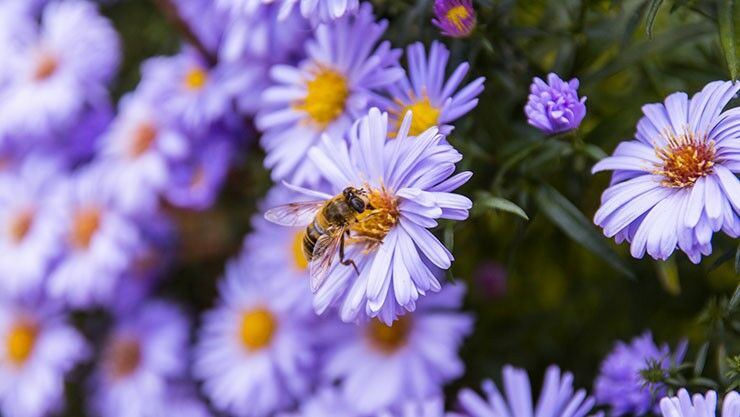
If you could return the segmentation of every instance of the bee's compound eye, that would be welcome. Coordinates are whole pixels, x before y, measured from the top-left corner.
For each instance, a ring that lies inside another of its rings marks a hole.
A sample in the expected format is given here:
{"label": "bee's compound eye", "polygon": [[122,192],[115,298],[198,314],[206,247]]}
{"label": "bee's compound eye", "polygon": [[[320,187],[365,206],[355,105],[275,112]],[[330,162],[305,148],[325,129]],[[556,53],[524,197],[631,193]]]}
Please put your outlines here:
{"label": "bee's compound eye", "polygon": [[355,211],[359,213],[361,213],[365,211],[365,203],[362,199],[355,197],[350,199],[350,204]]}

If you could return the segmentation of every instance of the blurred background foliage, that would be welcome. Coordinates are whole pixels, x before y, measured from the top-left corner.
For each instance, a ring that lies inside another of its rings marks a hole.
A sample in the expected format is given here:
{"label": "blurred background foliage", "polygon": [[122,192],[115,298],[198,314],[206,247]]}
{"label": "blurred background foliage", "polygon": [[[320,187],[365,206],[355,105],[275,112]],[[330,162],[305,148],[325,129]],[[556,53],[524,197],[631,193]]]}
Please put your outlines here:
{"label": "blurred background foliage", "polygon": [[[724,51],[735,46],[734,23],[740,24],[733,1],[579,0],[476,0],[479,27],[470,39],[445,41],[452,49],[453,63],[471,62],[471,76],[486,76],[486,89],[476,110],[459,123],[450,140],[466,155],[461,167],[476,173],[463,191],[477,202],[471,219],[454,226],[441,226],[439,233],[457,257],[451,273],[470,288],[466,307],[478,317],[475,332],[462,349],[468,373],[449,390],[476,385],[485,377],[497,379],[502,364],[509,363],[528,368],[534,380],[539,380],[546,366],[554,362],[575,373],[578,386],[590,387],[601,359],[618,339],[629,339],[651,328],[656,341],[675,345],[684,335],[690,339],[689,360],[711,339],[706,376],[725,379],[725,360],[715,355],[720,344],[728,355],[739,354],[734,318],[718,300],[729,297],[740,280],[733,264],[738,242],[716,235],[714,255],[695,266],[679,253],[666,263],[631,259],[626,245],[616,246],[590,223],[610,175],[590,175],[591,166],[623,140],[632,138],[643,104],[659,101],[673,91],[698,92],[708,81],[730,78],[732,65]],[[216,281],[229,257],[237,254],[258,201],[270,186],[269,175],[262,167],[263,154],[253,140],[214,208],[204,213],[174,212],[182,235],[172,278],[160,290],[163,295],[187,299],[194,315],[213,304]],[[117,97],[133,89],[139,78],[139,64],[149,56],[175,53],[180,39],[174,26],[165,20],[152,1],[124,0],[103,4],[124,39],[125,62],[115,90]],[[527,125],[522,111],[532,76],[542,76],[555,71],[565,79],[580,78],[580,93],[588,97],[588,114],[578,133],[548,139]],[[390,21],[387,37],[397,47],[440,38],[431,23],[432,0],[375,0],[376,12]]]}

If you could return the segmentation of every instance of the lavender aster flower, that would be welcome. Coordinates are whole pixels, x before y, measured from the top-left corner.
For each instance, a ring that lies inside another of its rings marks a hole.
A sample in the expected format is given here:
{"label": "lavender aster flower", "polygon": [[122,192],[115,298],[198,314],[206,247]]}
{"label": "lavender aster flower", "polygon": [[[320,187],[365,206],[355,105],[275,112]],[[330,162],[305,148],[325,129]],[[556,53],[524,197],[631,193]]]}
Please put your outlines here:
{"label": "lavender aster flower", "polygon": [[264,131],[261,142],[267,153],[265,166],[272,169],[272,179],[277,180],[285,179],[297,184],[316,184],[318,180],[315,167],[305,156],[308,149],[317,144],[322,134],[327,133],[336,138],[340,138],[355,119],[364,114],[375,99],[378,90],[387,86],[402,76],[402,70],[397,67],[398,50],[391,50],[388,41],[375,47],[387,27],[387,21],[375,22],[371,6],[365,3],[356,16],[343,18],[317,28],[315,38],[307,43],[306,50],[309,56],[298,68],[280,65],[273,67],[271,73],[276,85],[267,89],[263,96],[265,103],[274,109],[262,111],[256,119],[258,128]]}
{"label": "lavender aster flower", "polygon": [[644,116],[637,125],[636,139],[620,144],[612,156],[604,159],[594,166],[593,172],[614,170],[611,186],[602,195],[602,204],[594,217],[594,222],[603,228],[606,236],[615,237],[618,242],[631,241],[631,255],[637,258],[643,257],[646,252],[655,259],[667,259],[677,247],[687,254],[692,262],[698,263],[703,255],[711,254],[712,233],[721,230],[733,238],[740,236],[740,182],[736,175],[740,170],[740,109],[733,109],[722,113],[722,109],[740,88],[738,83],[716,81],[711,83],[690,99],[685,93],[673,93],[663,103],[650,104],[643,107]]}
{"label": "lavender aster flower", "polygon": [[434,7],[435,18],[431,22],[440,29],[444,35],[455,38],[461,38],[469,36],[472,32],[476,25],[476,14],[473,8],[472,0],[435,0]]}
{"label": "lavender aster flower", "polygon": [[[344,16],[355,12],[359,7],[359,0],[300,0],[300,7],[301,13],[305,18],[316,21],[326,22],[340,18]],[[286,14],[288,9],[292,7],[299,0],[283,0],[283,10],[286,11],[280,14]]]}
{"label": "lavender aster flower", "polygon": [[46,133],[67,126],[88,105],[93,105],[106,97],[105,85],[115,73],[120,58],[118,37],[109,21],[98,14],[94,3],[80,0],[65,0],[50,3],[44,9],[40,27],[33,31],[25,30],[24,25],[12,25],[22,31],[11,38],[15,41],[4,54],[4,73],[11,77],[0,94],[0,99],[9,111],[0,113],[0,126],[13,131],[34,134]]}
{"label": "lavender aster flower", "polygon": [[277,414],[280,417],[325,417],[331,415],[335,415],[345,417],[362,417],[348,402],[347,404],[337,387],[329,386],[321,389],[315,394],[301,402],[298,410],[294,412]]}
{"label": "lavender aster flower", "polygon": [[353,406],[362,415],[376,413],[392,407],[398,407],[409,401],[420,401],[442,393],[442,385],[463,374],[464,366],[457,352],[463,340],[472,330],[472,317],[458,312],[465,292],[464,286],[448,285],[439,293],[428,296],[418,304],[418,309],[401,317],[391,327],[375,319],[359,326],[349,325],[350,335],[331,337],[335,341],[328,349],[324,375],[327,381],[341,380],[340,388],[345,401]]}
{"label": "lavender aster flower", "polygon": [[620,416],[624,414],[643,415],[649,411],[658,412],[658,401],[667,394],[665,387],[648,387],[641,375],[640,371],[647,368],[650,362],[654,362],[667,371],[671,365],[676,365],[682,362],[686,347],[684,342],[673,356],[668,346],[664,345],[659,348],[654,343],[650,332],[646,332],[641,336],[633,339],[630,345],[620,342],[602,363],[600,373],[595,382],[594,392],[597,402],[601,404],[607,404],[611,406],[611,415]]}
{"label": "lavender aster flower", "polygon": [[395,140],[387,141],[388,117],[376,109],[371,109],[368,115],[356,123],[349,135],[349,149],[344,142],[324,138],[322,146],[311,149],[309,156],[329,183],[336,195],[349,186],[365,190],[372,209],[365,212],[369,218],[361,221],[350,230],[353,243],[347,245],[345,257],[354,260],[359,271],[359,277],[354,268],[343,265],[336,258],[326,274],[324,282],[315,289],[314,307],[319,314],[336,302],[341,302],[341,318],[346,321],[353,321],[360,316],[378,317],[388,325],[405,310],[414,311],[418,297],[441,290],[436,274],[437,270],[450,268],[453,256],[428,229],[437,226],[437,219],[465,220],[472,203],[468,198],[452,192],[472,177],[470,171],[454,175],[455,165],[463,156],[443,140],[436,128],[431,128],[417,137],[409,137],[408,133],[412,123],[410,114],[405,120]]}
{"label": "lavender aster flower", "polygon": [[393,116],[392,121],[395,126],[392,135],[396,135],[407,112],[411,111],[414,117],[408,135],[415,136],[432,127],[438,127],[443,134],[448,134],[453,128],[450,124],[472,110],[478,103],[478,97],[484,89],[484,77],[477,78],[463,88],[459,88],[470,67],[468,63],[461,63],[445,82],[444,78],[449,58],[449,51],[442,43],[435,41],[431,46],[428,57],[422,43],[415,43],[407,48],[408,74],[389,89],[393,101],[386,104],[386,108]]}
{"label": "lavender aster flower", "polygon": [[529,100],[524,108],[529,124],[533,126],[547,134],[554,134],[568,131],[578,128],[586,113],[585,101],[586,97],[578,98],[579,81],[575,78],[566,83],[557,74],[549,73],[546,84],[540,77],[535,77],[530,88]]}
{"label": "lavender aster flower", "polygon": [[215,139],[211,132],[210,139],[215,143],[202,144],[197,152],[192,152],[188,160],[175,165],[172,170],[170,184],[165,194],[169,202],[178,207],[202,210],[212,206],[216,199],[230,167],[231,157],[233,153],[233,146],[224,140]]}
{"label": "lavender aster flower", "polygon": [[583,417],[590,412],[594,404],[594,398],[588,397],[584,389],[573,392],[573,375],[567,372],[561,375],[560,369],[555,366],[549,367],[545,375],[544,383],[538,401],[533,408],[530,382],[526,371],[509,366],[505,366],[503,372],[504,398],[494,383],[489,380],[483,382],[482,389],[486,396],[485,400],[469,388],[462,390],[459,395],[459,404],[466,417],[486,417],[491,415],[513,417]]}
{"label": "lavender aster flower", "polygon": [[187,359],[188,323],[182,313],[174,306],[164,302],[154,301],[121,314],[106,343],[98,370],[91,380],[93,399],[90,406],[95,413],[108,417],[155,417],[163,415],[157,412],[170,399],[168,387],[185,376]]}
{"label": "lavender aster flower", "polygon": [[445,417],[446,415],[444,411],[444,400],[440,397],[435,397],[422,401],[408,402],[396,410],[386,411],[379,413],[377,417]]}
{"label": "lavender aster flower", "polygon": [[6,300],[0,303],[0,383],[0,410],[5,417],[42,417],[61,410],[64,400],[64,376],[89,354],[87,345],[82,337],[73,327],[66,323],[62,314],[48,302],[32,306],[20,306]]}
{"label": "lavender aster flower", "polygon": [[292,309],[291,298],[284,293],[283,286],[270,278],[255,275],[255,268],[243,258],[228,264],[226,275],[219,288],[221,300],[218,306],[204,316],[197,343],[193,370],[195,377],[203,382],[203,390],[216,408],[229,414],[240,417],[253,417],[268,416],[289,406],[298,398],[303,397],[308,391],[315,359],[312,349],[317,337],[311,324],[314,317],[312,313],[304,314]]}
{"label": "lavender aster flower", "polygon": [[717,393],[714,391],[709,391],[703,396],[699,394],[695,394],[692,399],[685,389],[679,389],[677,397],[663,398],[660,403],[662,417],[736,417],[740,416],[740,394],[736,391],[732,391],[726,394],[723,400],[722,411],[720,415],[716,415],[717,401]]}

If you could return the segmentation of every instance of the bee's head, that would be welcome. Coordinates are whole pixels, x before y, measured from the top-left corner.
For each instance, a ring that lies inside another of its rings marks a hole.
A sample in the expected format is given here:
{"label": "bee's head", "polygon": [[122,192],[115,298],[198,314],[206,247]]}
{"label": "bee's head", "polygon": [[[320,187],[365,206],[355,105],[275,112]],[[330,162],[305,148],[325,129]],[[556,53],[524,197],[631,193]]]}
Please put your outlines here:
{"label": "bee's head", "polygon": [[343,190],[343,195],[347,203],[358,213],[362,213],[365,211],[367,204],[367,194],[365,190],[352,187],[348,187]]}

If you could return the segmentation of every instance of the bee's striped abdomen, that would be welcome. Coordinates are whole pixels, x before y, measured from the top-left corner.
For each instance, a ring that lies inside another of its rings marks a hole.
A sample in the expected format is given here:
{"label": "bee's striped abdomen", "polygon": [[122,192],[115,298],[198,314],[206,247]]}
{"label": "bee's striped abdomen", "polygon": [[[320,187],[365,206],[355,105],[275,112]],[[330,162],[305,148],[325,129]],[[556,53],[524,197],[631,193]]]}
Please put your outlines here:
{"label": "bee's striped abdomen", "polygon": [[305,232],[303,240],[303,247],[304,255],[309,262],[313,260],[313,251],[316,243],[319,238],[324,234],[324,230],[318,222],[316,218],[315,220],[308,225]]}

